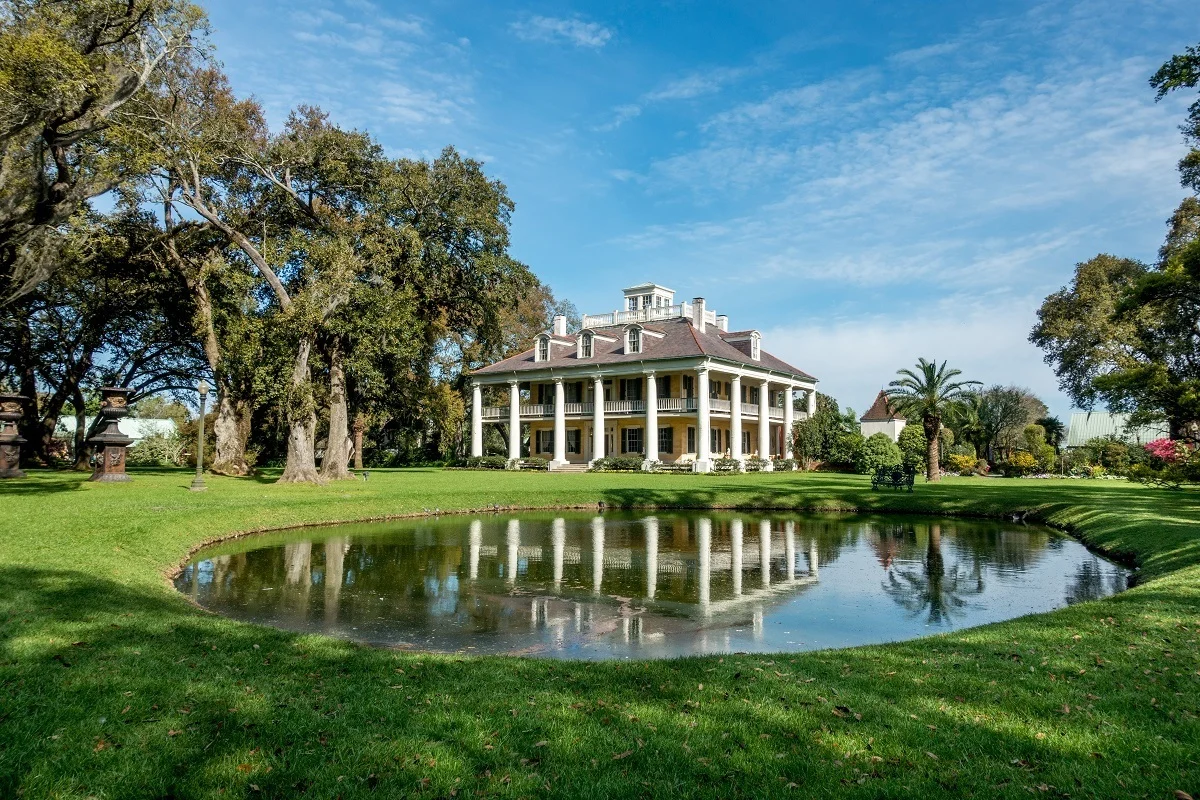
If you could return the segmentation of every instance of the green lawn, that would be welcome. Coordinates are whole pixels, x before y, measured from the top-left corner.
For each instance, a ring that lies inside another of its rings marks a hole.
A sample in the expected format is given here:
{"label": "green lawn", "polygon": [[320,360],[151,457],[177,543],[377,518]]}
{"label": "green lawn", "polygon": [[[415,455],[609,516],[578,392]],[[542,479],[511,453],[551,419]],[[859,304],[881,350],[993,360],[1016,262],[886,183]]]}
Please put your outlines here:
{"label": "green lawn", "polygon": [[[1122,482],[953,479],[908,493],[872,492],[865,478],[829,475],[598,475],[372,470],[370,480],[316,487],[276,486],[264,480],[210,478],[207,494],[186,492],[191,476],[183,471],[142,472],[128,485],[89,484],[73,473],[42,473],[0,484],[0,797],[373,797],[562,796],[566,797],[967,796],[1173,797],[1177,789],[1200,797],[1200,492],[1145,489]],[[714,657],[647,663],[572,663],[506,658],[460,658],[397,653],[227,621],[193,608],[164,578],[198,543],[233,532],[458,508],[615,506],[640,505],[869,510],[990,515],[1027,510],[1140,567],[1141,585],[1115,598],[945,636],[899,644],[791,655]]]}

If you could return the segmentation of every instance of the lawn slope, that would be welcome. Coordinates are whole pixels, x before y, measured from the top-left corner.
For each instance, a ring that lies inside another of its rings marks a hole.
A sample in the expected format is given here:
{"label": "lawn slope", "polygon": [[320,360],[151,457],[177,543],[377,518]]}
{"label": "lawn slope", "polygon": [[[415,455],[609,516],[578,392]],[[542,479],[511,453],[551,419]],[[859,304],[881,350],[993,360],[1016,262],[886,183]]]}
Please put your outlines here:
{"label": "lawn slope", "polygon": [[[266,480],[210,478],[206,494],[187,493],[190,476],[180,471],[142,472],[128,485],[89,484],[73,473],[43,473],[0,484],[0,797],[560,797],[969,796],[1172,797],[1177,789],[1200,797],[1200,492],[1151,490],[1119,482],[951,480],[908,493],[872,492],[864,478],[824,475],[560,475],[373,469],[370,479],[318,487],[272,485]],[[164,578],[197,544],[232,533],[293,525],[494,507],[593,507],[606,506],[744,507],[992,515],[1029,513],[1139,567],[1140,586],[1114,598],[955,634],[893,645],[801,654],[710,657],[667,662],[583,664],[504,658],[459,658],[395,653],[224,620],[191,607]]]}

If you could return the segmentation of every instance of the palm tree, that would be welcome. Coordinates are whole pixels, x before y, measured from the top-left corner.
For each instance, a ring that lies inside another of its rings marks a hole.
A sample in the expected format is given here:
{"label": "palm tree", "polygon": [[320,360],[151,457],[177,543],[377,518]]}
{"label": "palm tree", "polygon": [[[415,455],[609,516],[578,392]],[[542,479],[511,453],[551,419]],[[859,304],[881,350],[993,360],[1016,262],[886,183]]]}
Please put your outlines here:
{"label": "palm tree", "polygon": [[977,381],[953,381],[962,372],[956,369],[947,369],[945,360],[940,365],[920,357],[915,371],[907,369],[897,370],[900,378],[889,383],[888,397],[895,408],[911,419],[920,417],[928,444],[926,478],[932,482],[940,479],[938,435],[941,429],[942,419],[953,404],[967,393],[967,387],[981,384]]}
{"label": "palm tree", "polygon": [[1036,420],[1035,424],[1041,426],[1044,430],[1047,443],[1054,447],[1056,452],[1058,452],[1062,441],[1066,434],[1066,427],[1061,420],[1056,417],[1047,416]]}

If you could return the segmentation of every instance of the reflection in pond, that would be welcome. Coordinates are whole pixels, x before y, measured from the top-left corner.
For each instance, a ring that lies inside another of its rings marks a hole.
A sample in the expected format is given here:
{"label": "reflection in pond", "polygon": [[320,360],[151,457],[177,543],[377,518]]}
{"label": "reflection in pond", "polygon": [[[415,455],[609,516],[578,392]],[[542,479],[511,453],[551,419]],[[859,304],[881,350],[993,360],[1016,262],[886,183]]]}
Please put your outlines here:
{"label": "reflection in pond", "polygon": [[464,517],[295,531],[237,541],[201,552],[177,579],[177,587],[203,606],[233,617],[299,631],[317,631],[380,645],[445,651],[523,653],[572,658],[658,657],[711,652],[796,650],[897,640],[1009,618],[1111,594],[1125,587],[1126,572],[1049,529],[996,523],[819,516],[670,513],[647,515],[611,513]]}

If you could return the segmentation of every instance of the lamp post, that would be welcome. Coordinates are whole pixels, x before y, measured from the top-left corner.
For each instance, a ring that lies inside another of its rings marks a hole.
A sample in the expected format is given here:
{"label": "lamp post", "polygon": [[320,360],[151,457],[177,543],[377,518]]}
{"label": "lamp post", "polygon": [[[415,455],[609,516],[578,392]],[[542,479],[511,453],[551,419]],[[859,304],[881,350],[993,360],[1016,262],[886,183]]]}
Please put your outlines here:
{"label": "lamp post", "polygon": [[205,491],[207,487],[204,482],[203,475],[204,441],[204,420],[206,408],[206,398],[210,386],[202,379],[198,383],[197,388],[200,400],[199,409],[198,441],[197,446],[196,473],[190,487],[190,491]]}

